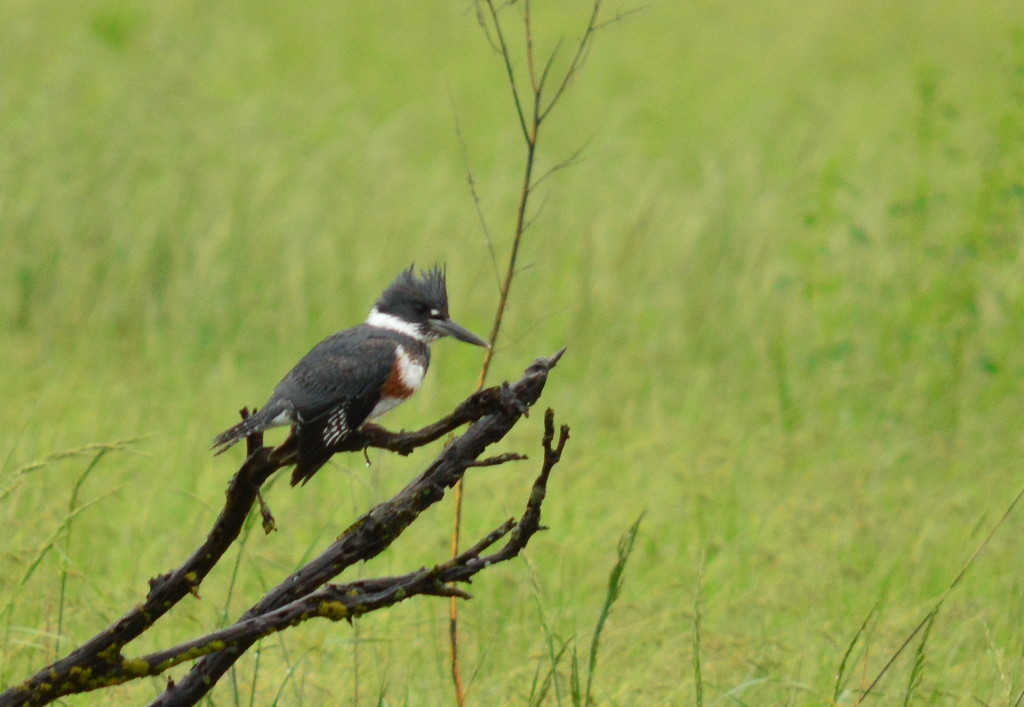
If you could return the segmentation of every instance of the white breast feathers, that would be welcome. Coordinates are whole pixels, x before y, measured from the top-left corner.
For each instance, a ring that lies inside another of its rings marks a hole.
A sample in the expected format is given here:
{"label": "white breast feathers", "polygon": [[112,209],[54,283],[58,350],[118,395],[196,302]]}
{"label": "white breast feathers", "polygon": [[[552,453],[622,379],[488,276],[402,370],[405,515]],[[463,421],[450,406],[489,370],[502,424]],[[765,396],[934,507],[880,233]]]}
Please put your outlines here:
{"label": "white breast feathers", "polygon": [[399,377],[404,387],[410,389],[410,395],[418,389],[422,383],[426,370],[425,366],[420,362],[413,359],[400,344],[396,349],[396,354]]}

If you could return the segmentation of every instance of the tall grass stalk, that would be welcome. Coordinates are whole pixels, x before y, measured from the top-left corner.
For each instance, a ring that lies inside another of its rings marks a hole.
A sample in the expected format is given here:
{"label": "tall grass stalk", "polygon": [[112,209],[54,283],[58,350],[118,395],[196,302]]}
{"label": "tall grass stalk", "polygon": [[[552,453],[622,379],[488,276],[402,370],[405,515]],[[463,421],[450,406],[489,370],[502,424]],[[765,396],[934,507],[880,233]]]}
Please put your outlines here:
{"label": "tall grass stalk", "polygon": [[[924,630],[926,634],[930,633],[932,625],[939,610],[948,596],[960,583],[968,571],[976,562],[981,554],[1024,496],[1024,487],[1013,500],[969,558],[932,608],[911,632],[891,656],[871,683],[858,699],[856,704],[861,704],[866,697],[871,693],[898,658],[909,645],[916,635]],[[918,666],[915,660],[915,671]],[[920,647],[923,651],[923,642]]]}
{"label": "tall grass stalk", "polygon": [[590,642],[586,667],[586,681],[584,685],[582,665],[575,638],[560,640],[553,632],[544,609],[538,576],[530,563],[531,579],[538,608],[538,616],[547,649],[548,669],[541,679],[539,666],[535,673],[528,702],[531,707],[542,704],[549,691],[554,687],[556,704],[563,705],[564,701],[558,677],[558,668],[570,646],[572,650],[569,668],[569,698],[574,707],[585,707],[594,703],[593,686],[597,672],[598,658],[602,633],[613,607],[621,595],[627,563],[633,552],[639,527],[644,517],[642,512],[618,541],[616,561],[609,574],[607,587]]}
{"label": "tall grass stalk", "polygon": [[[0,501],[4,500],[24,474],[40,469],[55,461],[91,454],[92,458],[74,484],[69,502],[69,510],[59,527],[41,544],[19,580],[14,586],[19,590],[28,583],[48,553],[57,546],[64,556],[62,567],[58,605],[57,637],[55,641],[54,650],[58,648],[62,632],[68,570],[68,550],[74,519],[87,509],[119,491],[121,487],[116,487],[87,503],[79,505],[78,497],[84,481],[108,452],[125,449],[137,439],[131,439],[110,443],[94,443],[52,453],[41,460],[24,465],[15,470],[9,477],[8,485],[0,493]],[[17,592],[12,592],[0,613],[6,615],[8,625]]]}
{"label": "tall grass stalk", "polygon": [[70,545],[74,518],[78,504],[79,493],[86,479],[97,466],[101,460],[110,449],[109,447],[102,447],[96,453],[93,458],[76,480],[69,499],[68,512],[68,520],[65,526],[63,536],[63,560],[61,566],[59,595],[58,600],[58,615],[56,637],[54,644],[54,656],[59,652],[63,634],[67,586],[69,570]]}
{"label": "tall grass stalk", "polygon": [[[285,632],[279,632],[273,635],[281,658],[281,663],[289,668],[282,679],[274,698],[273,704],[277,705],[286,686],[293,685],[294,691],[292,702],[302,704],[302,690],[300,685],[296,684],[292,677],[294,673],[313,649],[307,651],[293,659],[290,654],[289,643],[285,638]],[[271,590],[272,586],[263,572],[259,563],[252,563],[253,571],[259,583],[261,592],[265,593]],[[263,639],[260,643],[261,648],[267,639]],[[306,562],[295,565],[296,569]],[[253,683],[255,689],[256,682],[254,678]]]}
{"label": "tall grass stalk", "polygon": [[250,691],[248,703],[249,707],[255,707],[256,703],[255,701],[260,669],[261,658],[262,654],[262,641],[258,641],[255,647],[254,654],[254,666],[250,684]]}
{"label": "tall grass stalk", "polygon": [[581,684],[579,655],[575,641],[572,647],[572,660],[570,666],[570,695],[574,707],[580,707],[587,704],[585,695]]}
{"label": "tall grass stalk", "polygon": [[585,698],[585,704],[589,705],[593,702],[592,697],[592,689],[597,670],[598,655],[601,635],[612,608],[620,596],[624,582],[624,575],[627,563],[633,551],[638,530],[645,513],[641,513],[619,541],[617,551],[617,560],[609,576],[608,584],[604,602],[599,613],[589,649],[588,671]]}
{"label": "tall grass stalk", "polygon": [[[255,523],[256,517],[259,511],[254,507],[250,511],[237,542],[237,550],[235,560],[232,567],[219,624],[222,627],[229,625],[230,615],[230,609],[239,571],[248,541]],[[230,677],[235,707],[241,707],[241,688],[239,684],[236,666],[232,666],[230,670]],[[253,692],[258,678],[259,666],[259,651],[257,647],[257,657],[252,678]],[[207,700],[211,699],[207,695]]]}
{"label": "tall grass stalk", "polygon": [[119,451],[128,449],[143,438],[139,437],[108,443],[92,443],[73,448],[65,449],[49,453],[43,458],[24,464],[13,471],[7,476],[4,486],[0,488],[0,504],[4,501],[17,486],[24,475],[38,471],[56,461],[78,457],[94,455],[111,451]]}
{"label": "tall grass stalk", "polygon": [[41,544],[19,580],[14,586],[17,591],[12,592],[0,613],[4,614],[9,624],[12,609],[18,592],[26,586],[42,562],[51,550],[58,547],[67,527],[75,518],[86,510],[120,491],[120,487],[116,487],[87,503],[77,506],[73,513],[68,514],[58,528]]}
{"label": "tall grass stalk", "polygon": [[695,692],[695,703],[697,707],[703,707],[704,689],[701,660],[702,652],[702,603],[704,560],[702,556],[694,592],[693,609],[694,614],[693,623],[693,661]]}
{"label": "tall grass stalk", "polygon": [[904,694],[903,707],[909,707],[916,691],[920,685],[923,677],[925,658],[925,648],[941,604],[941,601],[926,617],[922,635],[916,649],[912,668],[908,678],[907,687]]}
{"label": "tall grass stalk", "polygon": [[[296,660],[289,663],[287,670],[284,675],[272,702],[272,707],[277,707],[281,702],[282,695],[287,685],[292,682],[292,679],[297,669],[313,649],[310,649]],[[303,704],[301,688],[296,691],[295,698],[298,704]]]}
{"label": "tall grass stalk", "polygon": [[544,637],[547,654],[548,668],[538,686],[542,663],[538,661],[538,667],[535,673],[528,702],[531,707],[538,707],[543,702],[551,688],[554,688],[556,704],[563,704],[560,682],[557,678],[558,666],[570,643],[568,640],[562,640],[560,646],[555,645],[559,640],[552,630],[544,605],[539,576],[532,562],[524,555],[524,561],[528,569],[531,582],[531,587],[537,608],[538,620]]}
{"label": "tall grass stalk", "polygon": [[[568,66],[558,78],[551,74],[557,54],[557,46],[546,58],[539,72],[535,49],[530,0],[526,0],[521,7],[524,69],[516,65],[501,14],[508,6],[495,4],[494,0],[477,0],[476,5],[480,25],[491,44],[497,51],[503,64],[525,150],[521,182],[509,253],[504,276],[499,285],[499,296],[485,354],[479,374],[476,389],[481,391],[486,381],[504,319],[524,235],[530,224],[529,213],[531,198],[539,182],[575,161],[577,154],[558,164],[540,177],[535,177],[535,166],[541,126],[558,104],[571,81],[581,69],[599,23],[602,0],[594,0],[585,30],[577,42],[575,52]],[[449,633],[450,667],[457,704],[461,707],[465,704],[465,690],[461,674],[458,644],[458,600],[453,596],[449,602]],[[459,479],[455,488],[451,557],[459,554],[465,479]],[[489,228],[481,210],[472,170],[467,163],[471,192],[492,259],[494,250]],[[525,92],[519,85],[524,82],[529,86]]]}
{"label": "tall grass stalk", "polygon": [[832,697],[832,702],[838,703],[843,695],[850,659],[857,645],[867,629],[870,623],[875,616],[879,606],[876,603],[871,609],[863,621],[848,645],[842,657],[837,670]]}

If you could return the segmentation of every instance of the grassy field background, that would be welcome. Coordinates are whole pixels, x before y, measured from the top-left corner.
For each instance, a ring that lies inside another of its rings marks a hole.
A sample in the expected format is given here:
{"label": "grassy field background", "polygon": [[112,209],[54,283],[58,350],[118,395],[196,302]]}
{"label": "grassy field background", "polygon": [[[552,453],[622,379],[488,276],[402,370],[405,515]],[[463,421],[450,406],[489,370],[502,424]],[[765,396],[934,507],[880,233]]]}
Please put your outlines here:
{"label": "grassy field background", "polygon": [[[1024,438],[1024,8],[1012,1],[755,3],[659,2],[600,33],[587,64],[542,135],[542,169],[588,143],[583,162],[545,182],[491,379],[515,378],[533,358],[569,346],[542,399],[574,433],[551,485],[543,533],[521,560],[481,575],[462,611],[465,671],[474,705],[524,704],[535,673],[549,670],[547,640],[572,640],[585,655],[620,535],[645,510],[623,593],[607,624],[594,689],[598,704],[851,704],[938,600],[1023,486]],[[7,1],[0,8],[0,524],[0,684],[17,681],[113,620],[143,597],[147,579],[180,562],[205,535],[241,455],[211,458],[206,445],[245,405],[260,405],[282,373],[320,337],[361,320],[383,286],[407,263],[447,262],[454,318],[484,335],[497,302],[497,279],[467,186],[460,126],[501,262],[506,255],[523,155],[501,66],[479,31],[471,3]],[[314,622],[263,642],[213,694],[213,704],[449,704],[445,602],[420,599],[348,625]],[[944,604],[924,642],[914,641],[871,694],[871,704],[1014,704],[1024,689],[1024,509],[1015,509]],[[141,652],[225,623],[332,538],[369,504],[398,490],[430,455],[339,458],[304,489],[275,484],[269,495],[281,532],[253,532],[203,587],[201,601],[186,601],[132,649]],[[473,389],[481,351],[442,341],[423,391],[384,421],[404,428],[430,421]],[[520,509],[537,461],[472,473],[467,485],[466,536],[473,539]],[[397,573],[446,558],[452,506],[446,501],[361,574]],[[541,47],[578,34],[589,8],[578,1],[536,7]],[[160,679],[64,701],[67,705],[138,704],[160,693]],[[519,427],[504,448],[540,456],[538,414]]]}

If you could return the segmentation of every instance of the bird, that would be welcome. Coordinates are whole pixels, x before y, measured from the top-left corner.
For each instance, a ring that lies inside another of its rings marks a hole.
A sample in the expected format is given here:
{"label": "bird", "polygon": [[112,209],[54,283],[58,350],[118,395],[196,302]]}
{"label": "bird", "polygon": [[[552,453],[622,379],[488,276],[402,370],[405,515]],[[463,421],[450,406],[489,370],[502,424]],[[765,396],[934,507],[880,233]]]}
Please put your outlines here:
{"label": "bird", "polygon": [[290,426],[297,441],[297,462],[292,474],[291,485],[304,484],[331,458],[334,448],[367,421],[379,417],[410,397],[420,387],[430,362],[430,344],[445,336],[489,349],[485,341],[450,318],[445,269],[437,265],[416,275],[414,264],[397,275],[373,306],[365,322],[331,335],[312,348],[280,381],[266,403],[254,413],[214,438],[211,448],[219,454],[251,435],[277,426]]}

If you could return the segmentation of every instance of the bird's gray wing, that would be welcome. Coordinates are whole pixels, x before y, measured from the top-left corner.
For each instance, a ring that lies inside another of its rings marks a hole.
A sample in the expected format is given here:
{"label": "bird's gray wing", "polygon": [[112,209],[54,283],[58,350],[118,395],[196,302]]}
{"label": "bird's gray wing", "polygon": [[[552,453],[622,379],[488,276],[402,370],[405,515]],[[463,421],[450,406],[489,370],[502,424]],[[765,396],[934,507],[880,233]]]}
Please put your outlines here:
{"label": "bird's gray wing", "polygon": [[302,422],[308,422],[331,410],[341,402],[351,402],[353,410],[367,406],[366,415],[370,412],[377,401],[380,391],[391,374],[394,358],[395,343],[389,338],[368,335],[357,327],[334,335],[321,342],[302,358],[282,380],[275,389],[272,401],[280,401],[290,404]]}
{"label": "bird's gray wing", "polygon": [[328,461],[337,445],[364,422],[381,397],[381,392],[392,372],[395,342],[390,338],[367,336],[343,336],[346,332],[324,341],[303,358],[275,389],[275,396],[296,402],[299,459],[293,474],[291,483],[305,482]]}

